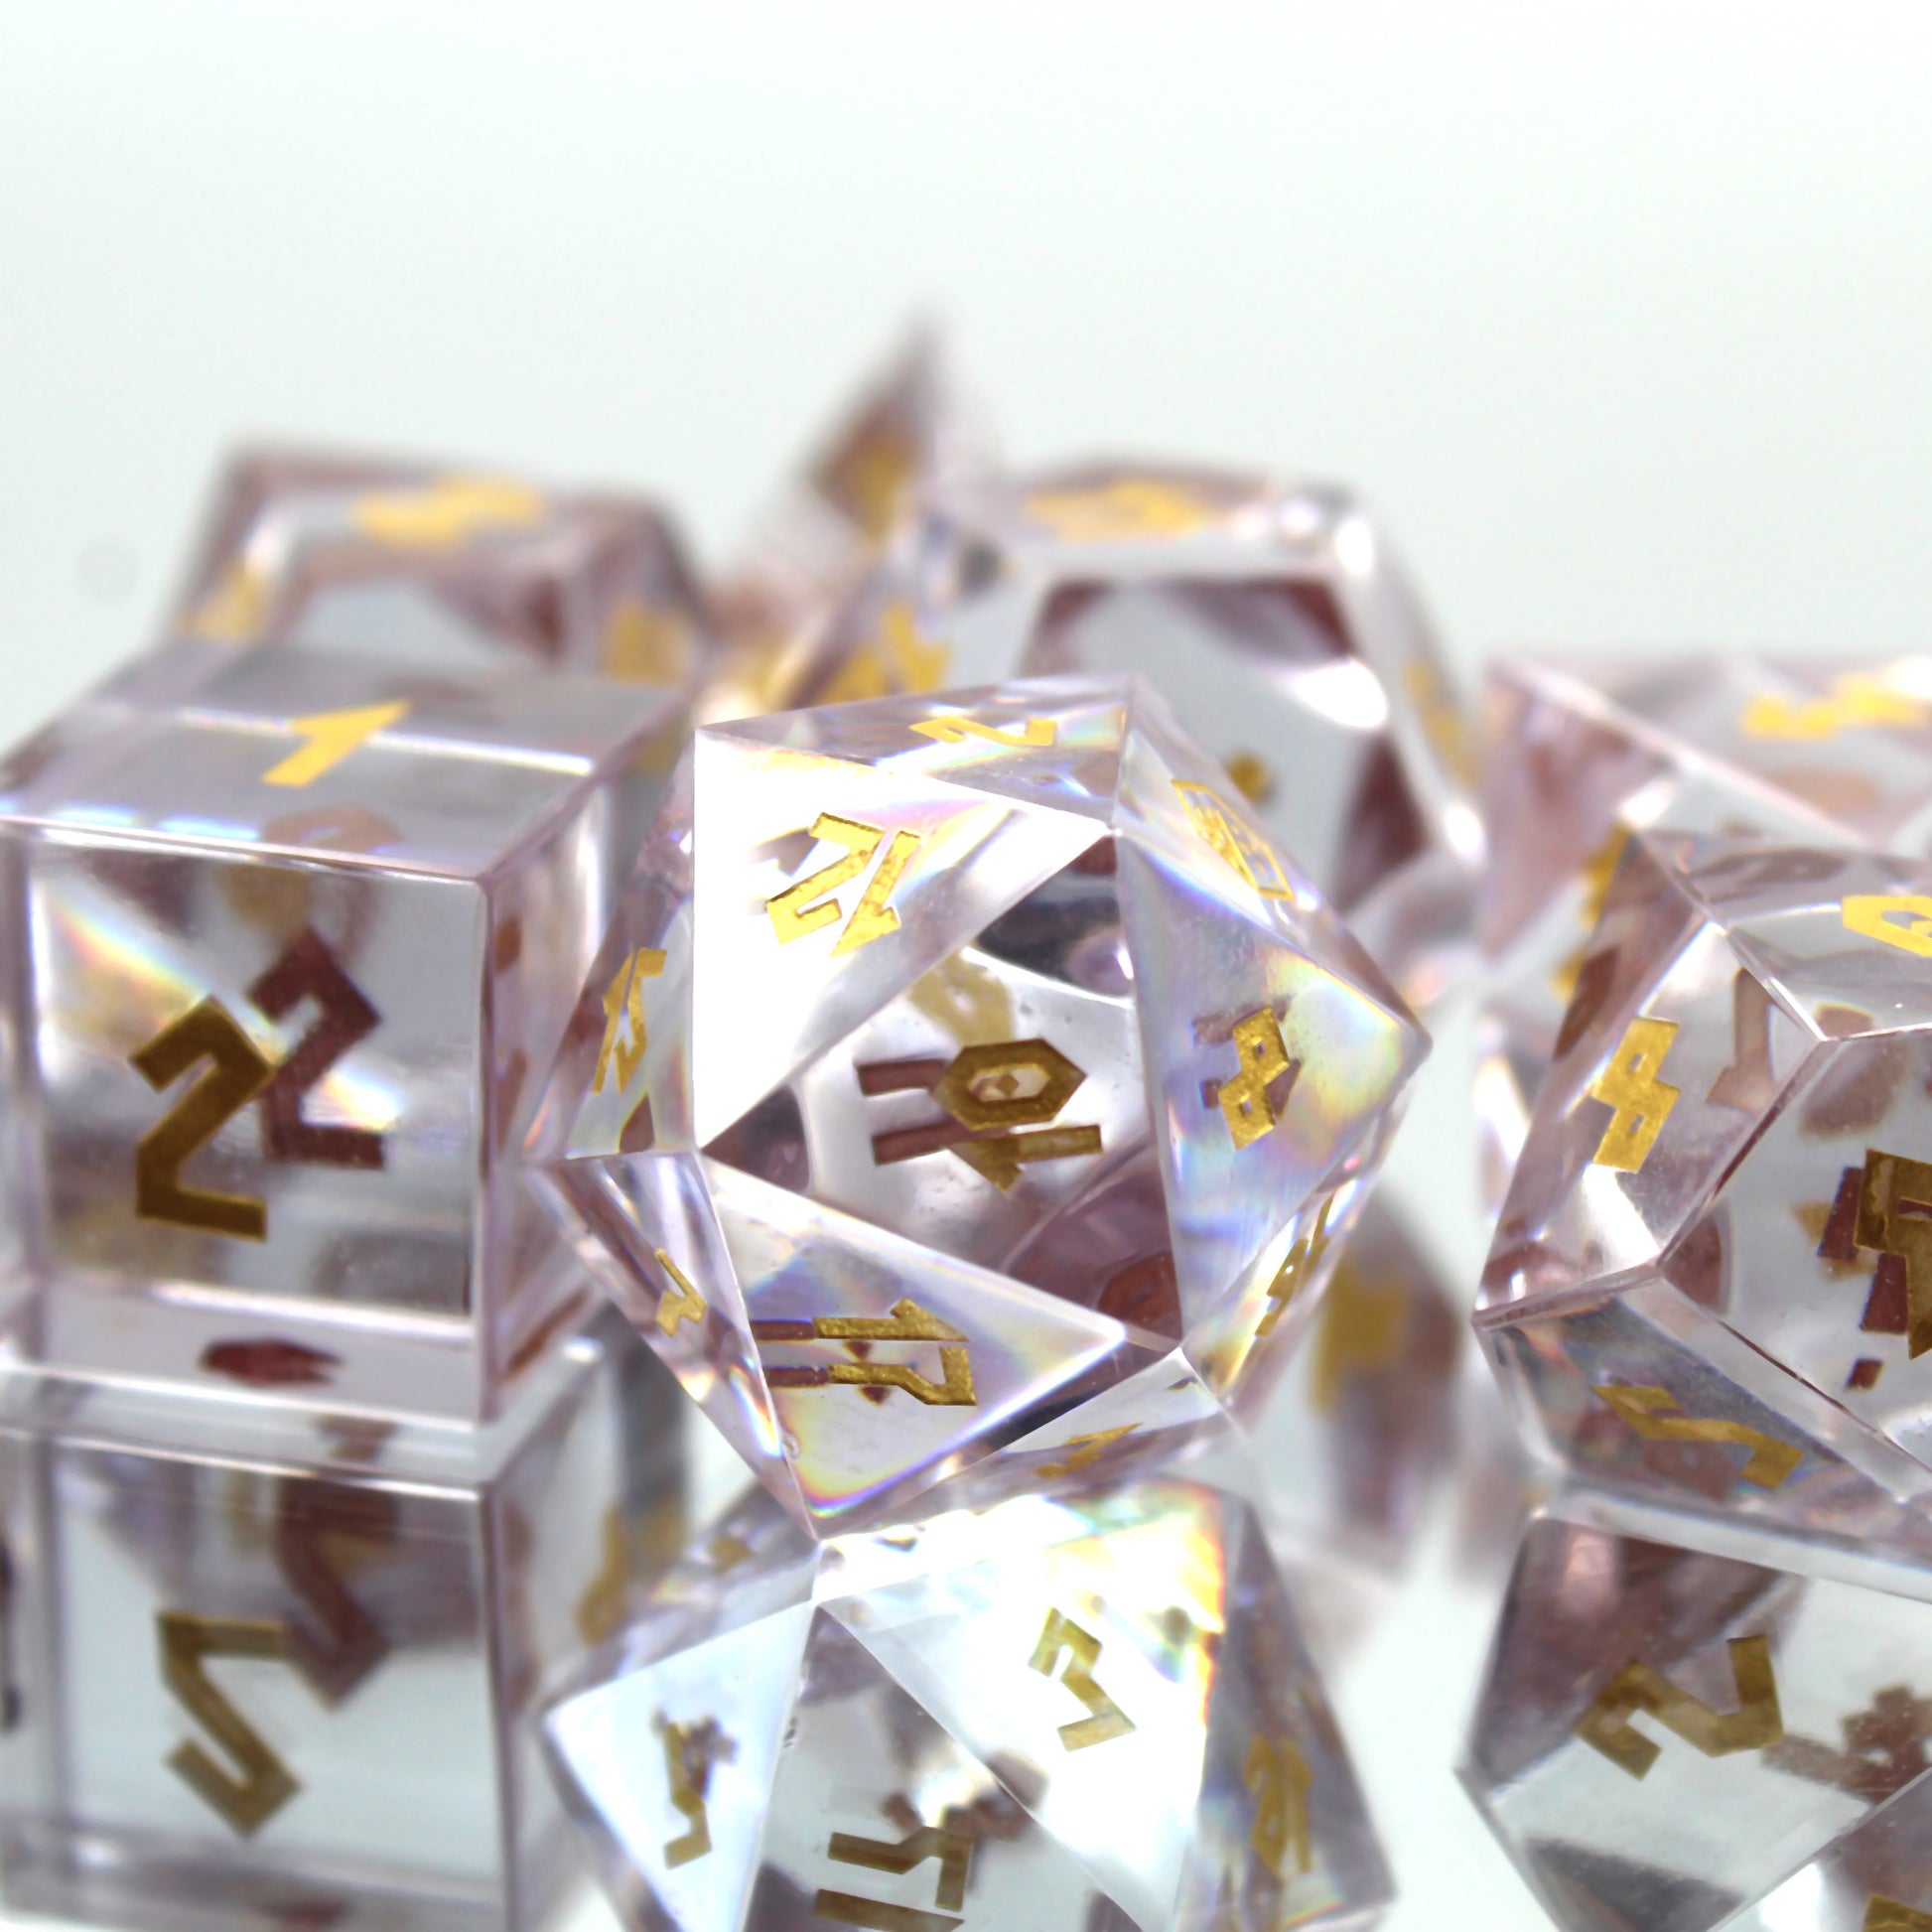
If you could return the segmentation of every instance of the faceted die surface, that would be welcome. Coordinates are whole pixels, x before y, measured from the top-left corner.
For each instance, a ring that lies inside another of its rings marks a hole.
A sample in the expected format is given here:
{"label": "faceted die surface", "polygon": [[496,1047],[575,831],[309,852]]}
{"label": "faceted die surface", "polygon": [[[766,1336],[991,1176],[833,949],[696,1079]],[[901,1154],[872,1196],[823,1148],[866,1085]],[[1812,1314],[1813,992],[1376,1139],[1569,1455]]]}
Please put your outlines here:
{"label": "faceted die surface", "polygon": [[386,652],[473,668],[509,655],[532,657],[545,665],[659,685],[686,687],[695,679],[709,632],[702,601],[676,531],[658,505],[628,496],[548,492],[525,480],[282,450],[236,457],[220,481],[202,546],[169,628],[178,635],[236,643],[299,641]]}
{"label": "faceted die surface", "polygon": [[1557,1925],[1580,1932],[1702,1932],[1719,1925],[1761,1932],[1913,1932],[1932,1918],[1932,1855],[1925,1827],[1932,1798],[1932,1580],[1922,1568],[1851,1557],[1810,1540],[1762,1534],[1707,1517],[1628,1509],[1573,1492],[1534,1518],[1524,1536],[1470,1731],[1461,1778]]}
{"label": "faceted die surface", "polygon": [[886,701],[703,729],[680,769],[578,1006],[532,1147],[583,1255],[726,1435],[802,1521],[843,1529],[886,1521],[942,1480],[1026,1486],[1050,1468],[1108,1466],[1265,1397],[1312,1311],[1427,1042],[1396,995],[1143,685],[1062,679],[929,700]]}
{"label": "faceted die surface", "polygon": [[656,1506],[676,1506],[661,1453],[656,1496],[628,1481],[613,1359],[591,1340],[565,1340],[521,1383],[514,1406],[488,1426],[398,1424],[190,1391],[162,1393],[13,1370],[0,1391],[0,1499],[8,1577],[6,1728],[0,1735],[0,1858],[8,1906],[182,1932],[315,1926],[450,1929],[532,1925],[578,1863],[537,1750],[541,1693],[623,1620],[625,1577],[611,1561]]}
{"label": "faceted die surface", "polygon": [[1388,1899],[1387,1875],[1348,1763],[1257,1521],[1238,1500],[1171,1477],[940,1516],[910,1530],[809,1546],[766,1501],[701,1543],[591,1680],[556,1704],[546,1724],[552,1761],[627,1925],[697,1932],[764,1932],[827,1922],[910,1932],[985,1927],[991,1932],[1271,1932],[1282,1925],[1366,1926]]}
{"label": "faceted die surface", "polygon": [[1477,1327],[1544,1446],[1603,1480],[1634,1484],[1818,1531],[1926,1551],[1932,1475],[1924,1419],[1932,1384],[1932,877],[1921,864],[1876,855],[1648,837],[1632,841],[1614,879],[1533,1118],[1485,1273]]}
{"label": "faceted die surface", "polygon": [[1708,834],[1752,832],[1818,848],[1861,845],[1923,855],[1932,829],[1932,660],[1917,658],[1859,669],[1728,656],[1582,669],[1506,660],[1490,668],[1483,717],[1484,813],[1492,849],[1478,915],[1482,945],[1491,967],[1479,1100],[1491,1200],[1501,1196],[1624,841],[1641,828]]}
{"label": "faceted die surface", "polygon": [[1412,1003],[1434,999],[1466,961],[1474,876],[1483,850],[1466,723],[1428,620],[1377,522],[1345,491],[1197,470],[1097,466],[941,491],[912,540],[829,628],[833,664],[858,628],[889,646],[892,659],[931,680],[891,687],[916,689],[1048,673],[1136,673],[1152,682],[1277,842],[1291,852]]}
{"label": "faceted die surface", "polygon": [[15,1196],[32,1284],[25,1345],[49,1362],[418,1412],[476,1415],[584,1287],[515,1167],[516,1152],[584,975],[675,754],[683,708],[664,694],[516,669],[449,675],[334,650],[178,645],[139,663],[16,752],[0,774],[0,860],[6,880]]}

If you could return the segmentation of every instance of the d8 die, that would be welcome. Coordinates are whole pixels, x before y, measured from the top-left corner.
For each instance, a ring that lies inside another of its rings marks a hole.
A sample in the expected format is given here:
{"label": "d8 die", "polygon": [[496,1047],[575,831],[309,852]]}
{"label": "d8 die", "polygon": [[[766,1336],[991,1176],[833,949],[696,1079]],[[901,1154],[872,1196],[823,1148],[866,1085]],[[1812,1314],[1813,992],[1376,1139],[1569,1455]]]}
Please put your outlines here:
{"label": "d8 die", "polygon": [[0,1734],[0,1869],[9,1906],[176,1932],[273,1932],[291,1926],[483,1932],[534,1925],[576,1862],[538,1752],[537,1716],[544,1686],[622,1619],[625,1580],[610,1553],[633,1541],[655,1499],[628,1489],[612,1360],[598,1342],[567,1339],[533,1369],[502,1416],[487,1426],[389,1424],[250,1398],[150,1390],[15,1371],[0,1386],[0,1518],[7,1566],[6,1724]]}
{"label": "d8 die", "polygon": [[700,730],[579,1002],[536,1136],[535,1155],[583,1254],[704,1408],[803,1521],[846,1528],[886,1520],[935,1483],[964,1473],[1022,1485],[1263,1399],[1311,1311],[1428,1042],[1396,995],[1146,687],[1127,681],[1066,680],[808,712]]}
{"label": "d8 die", "polygon": [[1932,1576],[1917,1566],[1879,1564],[1803,1539],[1747,1533],[1706,1517],[1625,1510],[1598,1496],[1561,1497],[1528,1525],[1493,1645],[1460,1776],[1555,1923],[1570,1932],[1628,1926],[1658,1932],[1917,1932],[1932,1921]]}
{"label": "d8 die", "polygon": [[243,456],[228,466],[172,626],[180,635],[232,642],[297,641],[385,650],[472,667],[510,653],[554,666],[661,685],[687,685],[696,675],[708,632],[702,603],[678,536],[659,507],[631,497],[549,492],[518,479],[276,450]]}
{"label": "d8 die", "polygon": [[765,1932],[828,1923],[897,1932],[1023,1932],[1066,1926],[1120,1932],[1365,1926],[1390,1896],[1380,1851],[1258,1521],[1239,1500],[1199,1484],[1164,1479],[939,1517],[912,1530],[801,1549],[753,1517],[709,1538],[592,1679],[558,1703],[545,1726],[554,1763],[627,1925],[697,1932]]}
{"label": "d8 die", "polygon": [[1597,1476],[1840,1536],[1932,1549],[1932,1468],[1922,1420],[1932,1381],[1932,880],[1923,864],[1871,855],[1645,837],[1632,843],[1613,882],[1534,1114],[1485,1272],[1477,1326],[1545,1446]]}
{"label": "d8 die", "polygon": [[17,1146],[9,1187],[24,1222],[31,1296],[25,1343],[45,1361],[381,1407],[475,1416],[583,1290],[515,1170],[515,1153],[582,980],[679,743],[682,709],[666,695],[515,669],[442,676],[343,651],[179,645],[136,667],[17,753],[0,774],[0,833],[12,1020],[8,1098]]}

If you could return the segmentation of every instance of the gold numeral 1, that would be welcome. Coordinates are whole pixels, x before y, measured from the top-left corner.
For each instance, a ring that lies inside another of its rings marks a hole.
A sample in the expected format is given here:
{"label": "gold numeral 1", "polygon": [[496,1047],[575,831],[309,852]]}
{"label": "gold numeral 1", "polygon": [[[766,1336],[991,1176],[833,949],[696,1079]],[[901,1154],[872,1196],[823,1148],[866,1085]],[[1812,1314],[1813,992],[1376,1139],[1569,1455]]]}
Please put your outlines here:
{"label": "gold numeral 1", "polygon": [[1932,1932],[1932,1914],[1906,1905],[1892,1898],[1874,1893],[1869,1896],[1861,1932]]}
{"label": "gold numeral 1", "polygon": [[930,1911],[874,1900],[821,1887],[814,1899],[814,1915],[832,1922],[882,1932],[945,1932],[961,1923],[974,1843],[966,1834],[919,1826],[897,1844],[840,1832],[832,1834],[827,1853],[833,1862],[899,1875],[930,1860],[938,1863],[933,1901],[942,1910]]}
{"label": "gold numeral 1", "polygon": [[1017,731],[1003,730],[962,715],[947,715],[916,722],[910,726],[911,731],[940,743],[960,743],[971,737],[1012,748],[1047,749],[1056,743],[1057,730],[1054,721],[1041,719],[1024,720]]}
{"label": "gold numeral 1", "polygon": [[1732,1714],[1719,1713],[1642,1661],[1632,1660],[1601,1691],[1576,1726],[1576,1735],[1633,1778],[1644,1778],[1662,1751],[1660,1745],[1633,1728],[1631,1715],[1645,1712],[1708,1757],[1777,1745],[1784,1733],[1768,1639],[1759,1634],[1730,1639],[1727,1648],[1739,1708]]}
{"label": "gold numeral 1", "polygon": [[1752,1450],[1739,1472],[1743,1479],[1766,1489],[1777,1489],[1803,1458],[1804,1450],[1736,1423],[1711,1419],[1693,1419],[1681,1413],[1675,1397],[1661,1387],[1622,1385],[1595,1386],[1593,1392],[1640,1436],[1647,1439],[1707,1442],[1735,1445]]}
{"label": "gold numeral 1", "polygon": [[1136,1727],[1098,1684],[1093,1674],[1101,1651],[1100,1640],[1056,1610],[1049,1610],[1030,1663],[1033,1670],[1049,1677],[1063,1652],[1069,1659],[1059,1681],[1085,1706],[1091,1716],[1057,1726],[1064,1749],[1078,1750],[1131,1733]]}
{"label": "gold numeral 1", "polygon": [[[1842,926],[1849,931],[1877,940],[1920,957],[1932,957],[1932,895],[1850,895],[1841,901]],[[1894,914],[1905,914],[1905,924],[1894,923]]]}
{"label": "gold numeral 1", "polygon": [[205,1057],[213,1064],[137,1144],[135,1157],[136,1214],[145,1218],[256,1241],[267,1238],[266,1205],[259,1199],[187,1186],[179,1179],[182,1167],[268,1084],[275,1069],[218,1001],[209,997],[182,1015],[131,1056],[132,1064],[158,1093]]}
{"label": "gold numeral 1", "polygon": [[[601,1093],[615,1064],[618,1092],[626,1089],[647,1049],[648,1039],[643,1001],[643,981],[661,976],[667,955],[660,949],[639,947],[624,958],[606,991],[603,1002],[607,1020],[590,1091]],[[629,1045],[622,1036],[627,1028]]]}
{"label": "gold numeral 1", "polygon": [[262,782],[294,788],[305,787],[343,761],[376,733],[398,722],[411,709],[407,700],[309,715],[291,721],[292,731],[310,742],[264,773]]}
{"label": "gold numeral 1", "polygon": [[1244,1149],[1265,1135],[1278,1124],[1279,1112],[1266,1089],[1280,1076],[1297,1074],[1300,1063],[1289,1058],[1276,1014],[1265,1008],[1235,1023],[1231,1035],[1242,1066],[1237,1076],[1219,1085],[1217,1097],[1237,1149]]}
{"label": "gold numeral 1", "polygon": [[1312,1774],[1305,1756],[1290,1738],[1258,1732],[1252,1738],[1243,1771],[1244,1782],[1257,1801],[1249,1843],[1266,1867],[1280,1874],[1287,1855],[1293,1849],[1299,1873],[1311,1870],[1312,1857],[1309,1800]]}
{"label": "gold numeral 1", "polygon": [[211,1657],[287,1659],[287,1631],[281,1623],[217,1618],[162,1611],[157,1618],[163,1681],[177,1701],[226,1752],[240,1774],[228,1771],[197,1741],[183,1742],[167,1760],[169,1766],[241,1836],[250,1837],[302,1788],[282,1760],[207,1675],[205,1662]]}
{"label": "gold numeral 1", "polygon": [[[836,921],[843,912],[835,892],[865,871],[886,835],[883,829],[822,813],[810,828],[813,839],[846,846],[847,856],[797,882],[767,901],[766,909],[781,946]],[[888,903],[920,840],[920,835],[902,830],[894,833],[887,850],[833,949],[834,957],[851,951],[898,929],[898,913]]]}
{"label": "gold numeral 1", "polygon": [[1681,1092],[1661,1079],[1660,1072],[1678,1031],[1677,1023],[1646,1017],[1631,1020],[1608,1065],[1588,1090],[1588,1097],[1611,1107],[1614,1115],[1601,1136],[1590,1162],[1623,1172],[1639,1172],[1643,1168]]}

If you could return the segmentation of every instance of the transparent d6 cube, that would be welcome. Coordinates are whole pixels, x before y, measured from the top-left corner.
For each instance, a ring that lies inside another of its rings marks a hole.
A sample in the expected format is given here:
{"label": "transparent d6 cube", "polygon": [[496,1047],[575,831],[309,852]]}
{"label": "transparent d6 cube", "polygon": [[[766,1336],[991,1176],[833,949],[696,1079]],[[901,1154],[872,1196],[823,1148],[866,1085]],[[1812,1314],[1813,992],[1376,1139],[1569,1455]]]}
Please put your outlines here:
{"label": "transparent d6 cube", "polygon": [[26,1245],[25,1345],[47,1362],[414,1412],[480,1415],[582,1290],[527,1195],[513,1156],[681,732],[682,706],[664,694],[513,668],[448,675],[337,650],[178,645],[133,668],[17,752],[0,772],[0,875],[5,879],[12,1199]]}
{"label": "transparent d6 cube", "polygon": [[296,641],[379,650],[471,668],[506,656],[658,685],[686,687],[697,675],[709,635],[703,601],[677,532],[661,506],[618,493],[556,493],[524,480],[421,465],[271,449],[235,457],[219,482],[201,548],[169,627],[179,635],[239,643]]}
{"label": "transparent d6 cube", "polygon": [[0,1739],[0,1877],[9,1906],[172,1932],[261,1932],[294,1926],[480,1932],[534,1925],[575,1866],[537,1754],[536,1717],[544,1687],[623,1620],[631,1550],[679,1500],[674,1455],[657,1454],[651,1484],[636,1483],[638,1428],[676,1426],[674,1409],[626,1418],[617,1400],[628,1339],[569,1339],[537,1365],[506,1412],[487,1425],[392,1424],[250,1398],[150,1390],[15,1369],[0,1377],[0,1530],[5,1537],[7,1723]]}

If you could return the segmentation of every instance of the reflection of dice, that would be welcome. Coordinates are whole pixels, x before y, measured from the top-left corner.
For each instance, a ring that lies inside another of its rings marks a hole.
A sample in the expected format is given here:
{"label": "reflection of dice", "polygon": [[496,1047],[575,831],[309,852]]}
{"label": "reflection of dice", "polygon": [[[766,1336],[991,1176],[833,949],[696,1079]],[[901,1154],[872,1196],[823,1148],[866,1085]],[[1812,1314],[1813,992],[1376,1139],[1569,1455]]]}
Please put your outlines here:
{"label": "reflection of dice", "polygon": [[800,713],[702,730],[649,840],[579,1004],[537,1131],[536,1150],[582,1252],[720,1427],[805,1522],[845,1529],[889,1519],[922,1490],[971,1470],[974,1495],[1118,1462],[1217,1412],[1262,1401],[1310,1314],[1426,1045],[1420,1029],[1299,871],[1275,850],[1150,690],[1129,681],[1071,679]]}
{"label": "reflection of dice", "polygon": [[813,1549],[771,1532],[769,1502],[704,1540],[613,1661],[551,1712],[547,1737],[569,1799],[631,1922],[780,1932],[822,1923],[935,1932],[961,1927],[1360,1926],[1388,1897],[1387,1876],[1359,1794],[1256,1518],[1232,1496],[1171,1479],[1122,1484],[1067,1502],[1026,1499],[876,1538],[852,1536]]}
{"label": "reflection of dice", "polygon": [[1916,659],[1862,670],[1731,657],[1618,666],[1593,672],[1508,661],[1492,668],[1484,705],[1484,805],[1491,846],[1479,921],[1490,969],[1479,1110],[1491,1202],[1499,1198],[1586,956],[1589,934],[1629,832],[1647,827],[1709,834],[1750,831],[1816,847],[1865,845],[1923,850],[1922,813],[1932,794],[1932,660]]}
{"label": "reflection of dice", "polygon": [[520,480],[410,465],[286,452],[264,452],[235,460],[223,477],[199,556],[171,625],[180,635],[231,642],[296,641],[338,645],[473,667],[513,652],[564,668],[662,685],[687,685],[696,675],[707,631],[701,601],[675,531],[656,505],[618,495],[553,494]]}
{"label": "reflection of dice", "polygon": [[1754,1516],[1932,1553],[1932,1474],[1922,1420],[1932,1387],[1932,876],[1921,861],[1652,834],[1632,840],[1610,885],[1535,1110],[1487,1266],[1477,1325],[1548,1449],[1597,1477]]}
{"label": "reflection of dice", "polygon": [[497,1421],[483,1430],[323,1414],[253,1398],[134,1389],[28,1374],[8,1377],[0,1436],[0,1490],[9,1583],[4,1623],[8,1708],[0,1742],[0,1850],[10,1905],[179,1932],[359,1924],[532,1925],[574,1861],[538,1752],[534,1718],[545,1681],[612,1628],[622,1607],[623,1573],[609,1566],[641,1532],[650,1497],[625,1488],[614,1359],[599,1344],[566,1341],[529,1372]]}
{"label": "reflection of dice", "polygon": [[1890,1570],[1816,1540],[1750,1535],[1690,1514],[1626,1513],[1602,1498],[1565,1497],[1527,1528],[1460,1768],[1464,1783],[1553,1919],[1568,1932],[1623,1926],[1709,1932],[1720,1924],[1823,1932],[1924,1932],[1932,1911],[1932,1577],[1916,1569]]}
{"label": "reflection of dice", "polygon": [[0,773],[11,996],[19,1005],[9,1098],[35,1301],[27,1343],[47,1363],[244,1386],[408,1412],[486,1413],[511,1365],[554,1328],[579,1285],[512,1168],[516,1149],[613,900],[673,758],[682,709],[666,695],[512,668],[442,674],[337,650],[178,645],[138,664],[19,751]]}

